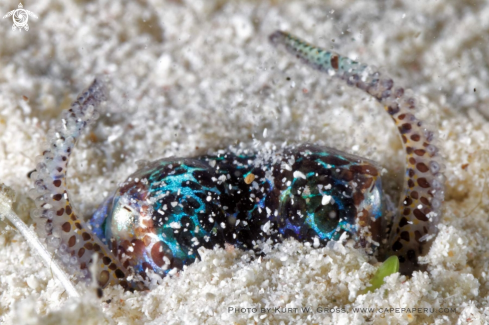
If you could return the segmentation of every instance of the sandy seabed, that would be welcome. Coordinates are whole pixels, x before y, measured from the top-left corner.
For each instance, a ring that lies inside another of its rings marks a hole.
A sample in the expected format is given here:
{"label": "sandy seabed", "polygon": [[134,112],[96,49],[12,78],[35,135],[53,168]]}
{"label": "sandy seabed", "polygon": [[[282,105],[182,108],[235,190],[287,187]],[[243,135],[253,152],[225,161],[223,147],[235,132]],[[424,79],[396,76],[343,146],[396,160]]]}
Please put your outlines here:
{"label": "sandy seabed", "polygon": [[[202,261],[169,278],[151,292],[125,292],[119,287],[107,288],[101,301],[81,283],[76,286],[84,295],[78,299],[71,298],[7,221],[0,221],[0,324],[334,324],[480,324],[489,323],[489,258],[488,187],[484,185],[489,174],[489,65],[489,4],[485,1],[235,1],[208,0],[136,1],[123,4],[116,1],[38,1],[23,4],[40,18],[29,20],[30,31],[13,32],[9,18],[0,21],[0,180],[17,191],[16,213],[33,227],[29,214],[32,204],[26,194],[31,185],[26,175],[35,165],[35,157],[41,153],[49,130],[61,112],[97,74],[109,74],[112,80],[111,99],[104,114],[80,142],[73,157],[69,173],[69,188],[79,214],[89,216],[110,192],[137,167],[135,162],[169,156],[192,156],[233,145],[260,147],[286,143],[316,142],[375,160],[385,168],[384,187],[393,198],[399,194],[405,157],[393,123],[374,100],[361,93],[308,68],[268,44],[267,36],[276,29],[287,30],[311,42],[380,68],[414,91],[423,107],[418,114],[439,129],[440,147],[446,159],[447,192],[439,234],[424,262],[428,263],[427,272],[415,272],[410,279],[395,273],[375,293],[361,294],[378,266],[349,244],[334,243],[318,250],[292,240],[270,250],[263,259],[253,258],[252,253],[232,249],[207,251]],[[16,1],[2,1],[0,8],[2,15],[18,7]],[[354,312],[354,308],[374,308],[363,312]],[[410,311],[390,308],[417,308]]]}

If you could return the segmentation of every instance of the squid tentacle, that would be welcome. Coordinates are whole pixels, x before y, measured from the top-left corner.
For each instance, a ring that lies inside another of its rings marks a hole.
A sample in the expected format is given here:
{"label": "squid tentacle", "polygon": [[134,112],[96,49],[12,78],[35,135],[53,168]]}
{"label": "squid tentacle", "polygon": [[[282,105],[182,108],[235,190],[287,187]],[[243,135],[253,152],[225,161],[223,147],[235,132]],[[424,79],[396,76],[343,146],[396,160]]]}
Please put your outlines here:
{"label": "squid tentacle", "polygon": [[396,86],[391,78],[385,77],[367,65],[359,63],[341,55],[313,46],[286,32],[277,31],[268,37],[273,45],[282,45],[292,54],[311,67],[343,80],[349,85],[360,89],[377,99],[392,118],[398,128],[406,155],[406,165],[404,185],[397,213],[393,220],[387,247],[388,255],[398,255],[400,263],[400,270],[402,274],[409,274],[422,268],[418,261],[418,257],[426,254],[437,231],[437,225],[441,218],[441,208],[444,197],[444,186],[445,178],[443,174],[444,164],[436,145],[435,132],[431,130],[419,119],[415,115],[417,105],[415,99],[406,94],[404,88]]}
{"label": "squid tentacle", "polygon": [[58,259],[66,266],[70,274],[74,274],[79,279],[88,282],[92,279],[88,268],[97,260],[96,280],[101,289],[109,285],[121,284],[124,288],[138,287],[136,283],[128,283],[127,278],[130,273],[118,260],[108,247],[97,238],[76,213],[70,202],[66,184],[67,170],[69,159],[76,143],[84,129],[98,118],[98,107],[106,98],[107,91],[104,82],[97,78],[88,89],[71,105],[70,109],[64,112],[60,123],[55,129],[48,148],[37,159],[36,171],[31,174],[31,178],[34,182],[34,188],[30,190],[30,196],[35,200],[36,208],[31,211],[31,215],[38,223],[38,227],[45,237],[49,248],[56,251]]}

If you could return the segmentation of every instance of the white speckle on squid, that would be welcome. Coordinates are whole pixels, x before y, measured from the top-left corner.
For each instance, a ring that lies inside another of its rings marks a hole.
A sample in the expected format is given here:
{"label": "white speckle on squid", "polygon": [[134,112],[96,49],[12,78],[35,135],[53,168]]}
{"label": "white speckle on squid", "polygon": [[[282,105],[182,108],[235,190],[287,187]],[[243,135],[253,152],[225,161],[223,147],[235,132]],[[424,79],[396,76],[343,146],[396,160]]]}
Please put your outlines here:
{"label": "white speckle on squid", "polygon": [[328,195],[324,195],[322,198],[322,202],[321,200],[322,205],[326,205],[330,203],[332,198],[332,197]]}
{"label": "white speckle on squid", "polygon": [[171,222],[170,225],[171,228],[174,229],[179,229],[181,228],[181,224],[178,222]]}
{"label": "white speckle on squid", "polygon": [[318,237],[314,237],[314,238],[313,246],[316,248],[318,248],[320,244],[319,239]]}
{"label": "white speckle on squid", "polygon": [[163,260],[165,264],[165,265],[169,265],[171,263],[168,257],[166,255],[165,257],[164,255]]}

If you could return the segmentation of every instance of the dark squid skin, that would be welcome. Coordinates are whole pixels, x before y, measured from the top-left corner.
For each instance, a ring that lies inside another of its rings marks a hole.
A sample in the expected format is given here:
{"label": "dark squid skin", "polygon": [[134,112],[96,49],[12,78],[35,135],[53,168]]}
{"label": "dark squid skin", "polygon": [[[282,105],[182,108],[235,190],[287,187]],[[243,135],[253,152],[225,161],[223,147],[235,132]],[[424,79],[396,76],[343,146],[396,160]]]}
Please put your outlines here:
{"label": "dark squid skin", "polygon": [[166,158],[150,163],[136,171],[99,210],[90,221],[96,233],[124,263],[125,268],[131,267],[142,275],[147,268],[164,275],[174,268],[180,268],[193,262],[199,256],[198,250],[201,246],[209,249],[227,244],[246,250],[251,249],[259,251],[258,241],[278,243],[289,237],[323,246],[330,240],[338,240],[344,232],[372,255],[380,244],[384,208],[379,167],[373,162],[326,147],[304,144],[267,155],[245,152],[239,153],[228,152],[213,156],[203,156],[192,158]]}
{"label": "dark squid skin", "polygon": [[190,158],[165,158],[140,166],[97,210],[87,226],[74,212],[66,187],[66,172],[70,156],[81,133],[97,119],[99,107],[106,97],[104,82],[98,79],[80,96],[64,114],[62,126],[58,127],[48,149],[44,151],[31,177],[36,187],[31,192],[37,207],[31,212],[48,244],[71,273],[83,280],[92,280],[88,268],[96,262],[97,272],[94,277],[100,288],[117,284],[131,290],[148,288],[148,270],[162,276],[195,262],[201,247],[209,249],[229,244],[241,249],[259,251],[260,242],[275,244],[289,238],[311,243],[316,247],[323,246],[330,240],[353,239],[357,247],[380,260],[392,255],[399,256],[401,274],[409,275],[422,268],[417,257],[426,254],[437,231],[444,195],[443,161],[436,146],[435,134],[416,117],[416,101],[390,79],[364,65],[337,54],[313,46],[285,32],[277,31],[270,36],[271,44],[283,47],[306,64],[365,92],[377,100],[396,124],[406,155],[404,186],[397,209],[386,209],[380,174],[381,167],[375,162],[330,148],[309,144],[291,146],[274,151],[254,151],[230,148],[217,154]]}

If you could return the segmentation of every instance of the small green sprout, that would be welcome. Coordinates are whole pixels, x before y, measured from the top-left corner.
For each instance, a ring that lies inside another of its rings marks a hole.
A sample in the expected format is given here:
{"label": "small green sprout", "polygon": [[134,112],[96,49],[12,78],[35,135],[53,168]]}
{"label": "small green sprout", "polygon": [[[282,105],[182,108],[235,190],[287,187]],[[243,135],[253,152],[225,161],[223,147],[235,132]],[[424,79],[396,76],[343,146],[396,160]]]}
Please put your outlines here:
{"label": "small green sprout", "polygon": [[366,292],[371,292],[381,287],[384,282],[384,278],[399,271],[399,261],[397,256],[392,256],[387,259],[382,264],[374,275],[370,282],[371,286],[366,288],[362,293],[363,294],[368,293]]}

